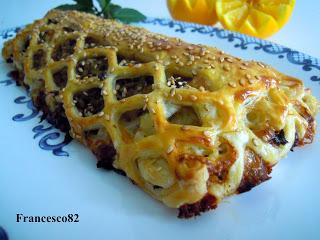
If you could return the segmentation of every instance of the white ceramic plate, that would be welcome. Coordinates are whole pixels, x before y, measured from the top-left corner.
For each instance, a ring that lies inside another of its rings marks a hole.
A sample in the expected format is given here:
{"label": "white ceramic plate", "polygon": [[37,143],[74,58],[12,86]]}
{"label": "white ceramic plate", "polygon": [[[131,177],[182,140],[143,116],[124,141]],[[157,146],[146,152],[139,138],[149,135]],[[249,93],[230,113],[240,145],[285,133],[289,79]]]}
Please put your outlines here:
{"label": "white ceramic plate", "polygon": [[[16,86],[7,74],[11,69],[0,59],[0,227],[0,239],[161,239],[307,239],[320,239],[320,188],[320,151],[319,134],[313,144],[291,153],[275,167],[272,173],[272,179],[244,194],[228,198],[215,210],[194,219],[182,220],[176,217],[177,212],[154,200],[135,186],[126,178],[110,172],[96,168],[96,160],[89,150],[74,141],[68,144],[63,143],[63,134],[45,122],[39,122],[40,113],[35,111],[24,90]],[[288,74],[304,80],[306,86],[311,88],[316,96],[320,100],[320,61],[293,50],[269,42],[214,28],[159,19],[149,19],[140,25],[152,31],[179,37],[187,41],[215,46],[233,55],[248,59],[263,61]],[[26,216],[62,216],[70,214],[79,214],[79,223],[16,223],[16,215],[20,213]],[[13,36],[16,29],[9,29],[0,32],[0,49],[5,40]]]}

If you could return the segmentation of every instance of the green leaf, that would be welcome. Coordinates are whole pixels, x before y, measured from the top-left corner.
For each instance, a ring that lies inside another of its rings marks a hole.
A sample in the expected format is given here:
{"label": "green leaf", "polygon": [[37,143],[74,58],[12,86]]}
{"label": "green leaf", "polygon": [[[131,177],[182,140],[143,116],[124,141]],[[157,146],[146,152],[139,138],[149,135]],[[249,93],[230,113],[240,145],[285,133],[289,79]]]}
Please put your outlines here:
{"label": "green leaf", "polygon": [[93,6],[93,1],[91,0],[72,0],[74,1],[79,5],[83,6],[81,7],[92,8]]}
{"label": "green leaf", "polygon": [[111,0],[98,0],[98,2],[100,6],[102,11],[106,9],[110,3]]}
{"label": "green leaf", "polygon": [[113,11],[112,15],[114,18],[119,20],[125,23],[135,22],[144,20],[147,18],[143,14],[138,11],[134,9],[126,8],[119,8],[121,9],[117,9],[114,13]]}
{"label": "green leaf", "polygon": [[109,6],[109,11],[112,17],[114,17],[114,13],[120,9],[121,9],[121,5],[120,7],[119,5],[110,3]]}
{"label": "green leaf", "polygon": [[83,6],[82,6],[75,4],[65,4],[61,5],[55,8],[55,9],[64,10],[74,10],[83,11]]}

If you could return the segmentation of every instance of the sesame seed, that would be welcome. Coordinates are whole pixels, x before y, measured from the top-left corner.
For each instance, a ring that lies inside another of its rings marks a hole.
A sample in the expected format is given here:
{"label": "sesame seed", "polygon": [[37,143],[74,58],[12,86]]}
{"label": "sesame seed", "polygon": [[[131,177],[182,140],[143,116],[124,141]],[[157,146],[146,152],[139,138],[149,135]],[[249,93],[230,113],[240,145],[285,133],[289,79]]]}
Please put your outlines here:
{"label": "sesame seed", "polygon": [[260,62],[257,62],[257,63],[260,67],[265,68],[266,66]]}
{"label": "sesame seed", "polygon": [[196,101],[198,99],[197,96],[193,95],[190,96],[190,97],[192,101]]}
{"label": "sesame seed", "polygon": [[246,79],[240,79],[239,83],[240,83],[241,86],[244,86],[246,81],[244,80]]}
{"label": "sesame seed", "polygon": [[150,110],[151,113],[155,114],[156,112],[152,107]]}
{"label": "sesame seed", "polygon": [[247,67],[241,65],[240,68],[242,70],[247,70]]}
{"label": "sesame seed", "polygon": [[178,93],[177,97],[180,102],[182,99],[183,99],[181,95],[179,94]]}
{"label": "sesame seed", "polygon": [[107,114],[106,113],[105,118],[108,122],[110,120],[110,116],[111,115]]}
{"label": "sesame seed", "polygon": [[233,63],[233,59],[229,57],[228,57],[224,59],[226,60],[226,61],[230,63]]}
{"label": "sesame seed", "polygon": [[238,85],[234,82],[229,82],[228,85],[233,88],[234,88]]}
{"label": "sesame seed", "polygon": [[255,82],[254,79],[250,79],[248,80],[249,84],[253,84]]}
{"label": "sesame seed", "polygon": [[143,111],[145,111],[147,108],[147,104],[145,103],[143,107]]}
{"label": "sesame seed", "polygon": [[258,146],[259,144],[257,140],[258,139],[253,138],[253,140],[252,141],[254,146]]}
{"label": "sesame seed", "polygon": [[169,145],[168,149],[167,150],[167,154],[170,154],[174,149],[174,145]]}
{"label": "sesame seed", "polygon": [[77,70],[82,73],[84,71],[83,68],[79,67],[78,68]]}
{"label": "sesame seed", "polygon": [[205,91],[205,88],[202,86],[200,86],[199,89],[202,93],[203,92]]}
{"label": "sesame seed", "polygon": [[215,69],[215,66],[212,64],[210,64],[210,67],[213,69]]}
{"label": "sesame seed", "polygon": [[166,66],[170,65],[170,62],[169,61],[165,61],[164,63],[163,61],[164,66]]}
{"label": "sesame seed", "polygon": [[170,96],[173,97],[175,94],[175,88],[171,88],[170,92]]}
{"label": "sesame seed", "polygon": [[261,77],[257,75],[255,75],[255,77],[257,80],[261,80]]}
{"label": "sesame seed", "polygon": [[183,125],[182,127],[181,125],[181,130],[184,131],[189,130],[191,128],[185,125]]}
{"label": "sesame seed", "polygon": [[99,112],[97,115],[100,117],[102,117],[104,114],[104,112]]}
{"label": "sesame seed", "polygon": [[248,80],[251,79],[251,75],[247,73],[246,72],[245,76]]}

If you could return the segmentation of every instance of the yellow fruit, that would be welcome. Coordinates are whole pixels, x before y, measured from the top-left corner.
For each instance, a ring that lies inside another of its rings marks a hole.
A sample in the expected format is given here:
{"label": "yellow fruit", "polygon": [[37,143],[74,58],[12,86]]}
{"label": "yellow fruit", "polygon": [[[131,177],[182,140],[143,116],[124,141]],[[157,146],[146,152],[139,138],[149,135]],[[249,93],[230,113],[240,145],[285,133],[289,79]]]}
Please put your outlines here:
{"label": "yellow fruit", "polygon": [[217,18],[216,14],[215,5],[216,0],[167,0],[167,4],[170,12],[173,18],[183,21],[199,23],[201,24],[212,25],[216,23],[217,22]]}
{"label": "yellow fruit", "polygon": [[216,11],[219,20],[224,27],[230,30],[236,31],[257,37],[264,38],[268,37],[280,30],[289,19],[293,11],[295,3],[295,0],[216,0]]}

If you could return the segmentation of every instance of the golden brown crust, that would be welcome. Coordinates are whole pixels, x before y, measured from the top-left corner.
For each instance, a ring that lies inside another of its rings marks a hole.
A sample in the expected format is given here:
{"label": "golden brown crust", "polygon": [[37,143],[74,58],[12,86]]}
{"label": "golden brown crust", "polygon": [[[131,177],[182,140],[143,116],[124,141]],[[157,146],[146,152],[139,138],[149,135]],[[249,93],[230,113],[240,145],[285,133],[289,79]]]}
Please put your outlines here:
{"label": "golden brown crust", "polygon": [[30,87],[34,103],[44,111],[53,124],[70,132],[73,137],[89,147],[99,160],[98,167],[114,168],[122,171],[141,188],[168,206],[180,209],[179,217],[190,217],[215,207],[225,196],[245,191],[267,179],[270,169],[296,144],[301,145],[312,142],[315,131],[315,115],[318,109],[318,103],[300,80],[285,75],[260,62],[244,61],[211,47],[186,43],[178,39],[149,32],[143,29],[96,17],[92,15],[73,11],[65,12],[52,10],[42,19],[28,26],[13,39],[7,42],[3,50],[3,58],[14,62],[20,76],[25,76],[23,84]]}

